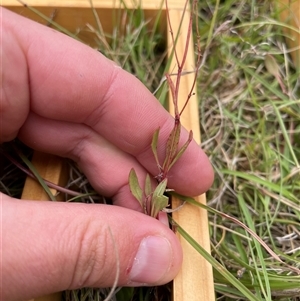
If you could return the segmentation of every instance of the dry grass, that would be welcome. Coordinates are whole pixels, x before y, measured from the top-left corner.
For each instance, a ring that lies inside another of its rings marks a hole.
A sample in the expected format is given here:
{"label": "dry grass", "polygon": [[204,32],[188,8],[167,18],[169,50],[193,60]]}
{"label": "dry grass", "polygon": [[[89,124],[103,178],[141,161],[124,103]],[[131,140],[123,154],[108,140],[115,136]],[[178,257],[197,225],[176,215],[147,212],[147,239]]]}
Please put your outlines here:
{"label": "dry grass", "polygon": [[[203,147],[210,157],[216,172],[215,182],[208,194],[208,205],[236,217],[254,231],[287,263],[299,268],[300,240],[300,168],[299,164],[300,152],[300,107],[299,74],[289,55],[282,32],[282,26],[278,21],[276,8],[267,1],[224,1],[215,9],[216,3],[204,4],[200,13],[200,17],[204,26],[202,35],[205,61],[199,79],[200,109]],[[294,272],[273,258],[252,240],[249,234],[232,222],[214,214],[210,214],[213,254],[223,265],[262,300],[299,300],[300,292],[298,282],[300,277],[288,278]],[[236,290],[229,285],[216,272],[215,277],[217,293],[221,300],[243,299]],[[212,24],[212,14],[216,18]],[[210,37],[208,32],[213,27]],[[273,75],[280,75],[279,79]]]}

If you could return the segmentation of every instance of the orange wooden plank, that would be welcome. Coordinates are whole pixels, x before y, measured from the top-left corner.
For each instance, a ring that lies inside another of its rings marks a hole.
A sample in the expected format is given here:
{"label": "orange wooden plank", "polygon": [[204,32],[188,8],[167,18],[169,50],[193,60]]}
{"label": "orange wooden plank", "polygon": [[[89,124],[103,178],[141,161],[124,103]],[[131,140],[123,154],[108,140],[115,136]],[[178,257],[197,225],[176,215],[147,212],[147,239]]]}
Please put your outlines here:
{"label": "orange wooden plank", "polygon": [[[180,272],[173,282],[173,301],[196,301],[200,300],[211,301],[215,300],[212,266],[201,256],[197,252],[187,241],[178,234],[183,250],[183,264]],[[207,211],[186,203],[181,209],[173,213],[174,220],[192,237],[204,248],[210,253],[210,242]],[[169,5],[169,12],[175,37],[179,29],[180,20],[184,17],[181,27],[178,39],[177,46],[178,57],[182,57],[185,48],[190,14],[189,10],[182,16],[182,10],[174,9]],[[193,131],[193,137],[200,144],[199,108],[197,94],[195,94],[190,100],[181,117],[181,123],[187,129]],[[183,106],[191,89],[194,78],[194,74],[182,75],[179,93],[179,108]],[[190,40],[186,64],[187,68],[193,68],[195,62],[193,42]],[[206,203],[206,198],[204,194],[195,198],[195,200],[204,204]],[[171,72],[177,71],[175,57],[170,67]],[[181,203],[181,201],[174,199],[171,206],[176,209]],[[170,105],[170,113],[174,114],[174,106],[170,95],[169,101]],[[169,45],[169,51],[172,52],[172,45],[170,33],[168,37]],[[182,8],[186,0],[182,0]]]}
{"label": "orange wooden plank", "polygon": [[297,30],[293,30],[288,28],[282,28],[288,38],[286,40],[289,47],[291,51],[291,55],[295,65],[299,71],[300,69],[300,0],[276,0],[277,4],[280,14],[280,20],[290,26],[294,27]]}

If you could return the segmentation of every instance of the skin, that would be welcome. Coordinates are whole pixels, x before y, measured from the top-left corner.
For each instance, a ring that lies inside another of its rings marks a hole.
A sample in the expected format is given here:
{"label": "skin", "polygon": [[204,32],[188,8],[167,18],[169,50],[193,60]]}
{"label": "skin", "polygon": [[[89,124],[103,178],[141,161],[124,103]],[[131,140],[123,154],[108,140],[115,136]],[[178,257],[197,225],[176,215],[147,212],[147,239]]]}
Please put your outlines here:
{"label": "skin", "polygon": [[[153,133],[160,126],[160,132],[158,152],[161,160],[164,156],[164,145],[175,122],[142,83],[96,51],[55,31],[0,8],[2,43],[1,50],[0,143],[18,138],[34,149],[73,159],[86,175],[93,186],[98,192],[112,198],[116,206],[42,202],[13,199],[0,193],[2,227],[1,300],[23,300],[62,290],[83,287],[107,287],[113,284],[118,269],[120,273],[118,286],[160,285],[168,282],[174,278],[180,269],[182,258],[181,247],[174,233],[162,223],[141,213],[137,202],[130,193],[128,185],[128,175],[131,168],[135,169],[140,179],[144,179],[147,171],[155,176],[158,172],[150,146]],[[213,171],[206,156],[196,143],[192,142],[186,152],[169,173],[169,187],[180,193],[193,196],[206,192],[213,180]],[[187,133],[184,129],[181,135],[181,145],[187,140]],[[142,249],[143,267],[137,251]]]}

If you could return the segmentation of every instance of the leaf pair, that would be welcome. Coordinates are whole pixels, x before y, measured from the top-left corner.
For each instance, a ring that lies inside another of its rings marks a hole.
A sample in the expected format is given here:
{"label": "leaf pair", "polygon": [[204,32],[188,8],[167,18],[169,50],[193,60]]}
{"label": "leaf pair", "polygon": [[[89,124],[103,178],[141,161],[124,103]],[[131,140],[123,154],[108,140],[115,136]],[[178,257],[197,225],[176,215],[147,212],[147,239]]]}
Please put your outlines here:
{"label": "leaf pair", "polygon": [[156,163],[159,169],[160,173],[156,178],[160,182],[166,178],[169,171],[172,167],[182,155],[185,151],[192,140],[193,136],[192,131],[190,131],[188,139],[182,147],[178,150],[179,139],[180,139],[181,126],[179,118],[175,118],[175,124],[168,138],[166,146],[166,152],[164,161],[162,166],[160,165],[157,152],[157,147],[158,139],[160,128],[159,128],[154,132],[151,145],[152,151],[156,161]]}
{"label": "leaf pair", "polygon": [[139,184],[137,176],[135,170],[131,169],[129,176],[129,185],[132,195],[137,199],[141,206],[144,211],[144,213],[156,218],[158,213],[166,207],[168,206],[168,198],[164,195],[167,185],[167,179],[165,179],[158,184],[154,191],[152,191],[151,179],[149,174],[147,174],[145,182],[145,187],[143,191]]}

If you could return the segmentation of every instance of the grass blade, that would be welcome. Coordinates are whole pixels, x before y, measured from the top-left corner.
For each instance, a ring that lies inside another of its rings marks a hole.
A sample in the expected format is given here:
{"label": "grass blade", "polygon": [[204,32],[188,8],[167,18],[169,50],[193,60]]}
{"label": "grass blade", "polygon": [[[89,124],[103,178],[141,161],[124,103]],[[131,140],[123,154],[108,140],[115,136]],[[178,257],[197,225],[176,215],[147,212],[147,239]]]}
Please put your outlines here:
{"label": "grass blade", "polygon": [[35,168],[33,164],[20,152],[17,150],[18,153],[20,157],[23,161],[28,167],[34,175],[49,197],[51,201],[56,201],[56,200],[55,196],[54,196],[49,188],[46,184],[42,177],[40,176],[38,172]]}
{"label": "grass blade", "polygon": [[237,288],[247,299],[247,300],[254,301],[260,301],[262,300],[257,297],[245,286],[234,276],[227,270],[214,258],[203,248],[178,224],[172,219],[171,218],[171,222],[175,227],[179,234],[187,240],[195,250],[209,262],[215,270],[228,280],[230,284]]}

